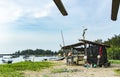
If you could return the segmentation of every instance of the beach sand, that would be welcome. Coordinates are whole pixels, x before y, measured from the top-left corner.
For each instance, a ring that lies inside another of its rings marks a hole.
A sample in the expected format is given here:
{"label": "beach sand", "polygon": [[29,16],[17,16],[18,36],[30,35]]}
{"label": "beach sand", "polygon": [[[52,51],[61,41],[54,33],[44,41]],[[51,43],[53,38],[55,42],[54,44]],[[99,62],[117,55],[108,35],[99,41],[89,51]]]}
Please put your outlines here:
{"label": "beach sand", "polygon": [[100,68],[96,67],[98,68],[93,68],[89,67],[91,68],[86,68],[81,65],[75,66],[77,65],[67,66],[65,63],[65,61],[53,61],[57,63],[57,65],[56,65],[51,68],[49,68],[39,71],[35,72],[37,71],[25,71],[24,74],[25,72],[25,77],[120,77],[120,76],[115,73],[114,70],[120,68],[120,65],[111,65],[111,67],[105,68],[104,67]]}

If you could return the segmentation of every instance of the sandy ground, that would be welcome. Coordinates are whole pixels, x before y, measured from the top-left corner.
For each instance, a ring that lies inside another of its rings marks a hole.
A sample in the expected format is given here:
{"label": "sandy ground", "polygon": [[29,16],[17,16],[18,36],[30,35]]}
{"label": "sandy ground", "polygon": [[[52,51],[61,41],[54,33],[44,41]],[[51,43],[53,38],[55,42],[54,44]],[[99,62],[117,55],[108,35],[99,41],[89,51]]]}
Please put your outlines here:
{"label": "sandy ground", "polygon": [[[25,71],[25,77],[120,77],[120,75],[118,75],[113,71],[116,69],[120,68],[120,65],[111,65],[111,67],[107,68],[101,67],[103,68],[86,68],[82,66],[67,66],[64,61],[57,61],[57,63],[60,63],[58,65],[54,66],[51,68],[45,69],[41,71],[36,72],[34,71]],[[54,71],[53,73],[53,71],[61,69],[67,69],[67,71],[64,71],[60,73],[60,72],[55,73]]]}

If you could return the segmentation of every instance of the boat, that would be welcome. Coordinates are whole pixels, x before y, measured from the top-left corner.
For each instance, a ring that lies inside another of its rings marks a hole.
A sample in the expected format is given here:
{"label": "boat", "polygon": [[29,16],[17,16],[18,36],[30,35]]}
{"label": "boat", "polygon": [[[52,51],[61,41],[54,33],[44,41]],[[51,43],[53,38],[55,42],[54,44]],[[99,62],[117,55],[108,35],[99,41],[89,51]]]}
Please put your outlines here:
{"label": "boat", "polygon": [[29,55],[24,55],[26,56],[23,56],[24,61],[31,61],[31,59]]}
{"label": "boat", "polygon": [[8,64],[13,62],[12,57],[13,56],[3,56],[2,59],[3,64],[4,63],[8,63]]}
{"label": "boat", "polygon": [[64,57],[59,57],[57,60],[57,61],[64,60],[66,58]]}
{"label": "boat", "polygon": [[48,60],[57,61],[64,60],[66,58],[64,57],[57,57],[55,58],[51,58]]}

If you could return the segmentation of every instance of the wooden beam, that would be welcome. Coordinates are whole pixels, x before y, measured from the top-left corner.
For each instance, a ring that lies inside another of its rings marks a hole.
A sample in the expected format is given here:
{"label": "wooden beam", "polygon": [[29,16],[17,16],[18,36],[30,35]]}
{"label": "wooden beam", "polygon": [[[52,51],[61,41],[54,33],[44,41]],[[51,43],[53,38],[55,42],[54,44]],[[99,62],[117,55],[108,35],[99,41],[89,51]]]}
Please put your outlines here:
{"label": "wooden beam", "polygon": [[112,11],[111,18],[113,21],[117,20],[118,10],[119,10],[120,0],[112,0]]}
{"label": "wooden beam", "polygon": [[69,45],[62,47],[62,49],[68,49],[76,47],[83,45],[85,44],[81,42],[80,42],[78,43],[77,43]]}
{"label": "wooden beam", "polygon": [[81,39],[78,41],[81,41],[85,43],[90,44],[101,46],[110,47],[110,46],[102,44],[101,44],[94,42],[87,40]]}
{"label": "wooden beam", "polygon": [[61,0],[53,0],[56,5],[62,14],[64,16],[68,15],[68,14],[65,8],[64,7],[64,6]]}

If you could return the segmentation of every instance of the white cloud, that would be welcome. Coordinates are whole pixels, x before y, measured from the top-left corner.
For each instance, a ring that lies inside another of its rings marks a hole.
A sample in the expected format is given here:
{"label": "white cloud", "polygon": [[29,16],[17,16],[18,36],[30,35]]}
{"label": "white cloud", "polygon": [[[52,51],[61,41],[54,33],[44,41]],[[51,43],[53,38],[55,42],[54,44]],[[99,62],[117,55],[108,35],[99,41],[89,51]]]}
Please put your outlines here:
{"label": "white cloud", "polygon": [[46,17],[48,14],[48,12],[43,11],[45,12],[38,11],[40,12],[36,12],[34,15],[35,18]]}
{"label": "white cloud", "polygon": [[[51,2],[53,1],[49,2],[51,1],[45,2],[44,1],[39,3],[37,3],[33,1],[30,2],[30,5],[28,1],[27,1],[25,6],[24,2],[26,1],[21,1],[21,4],[20,4],[16,1],[10,0],[12,1],[6,0],[8,1],[2,0],[0,2],[0,24],[9,23],[13,22],[17,20],[22,16],[27,15],[27,17],[31,17],[38,18],[45,17],[49,15],[54,4]],[[43,5],[39,5],[38,4],[39,4],[41,4]],[[44,5],[42,4],[42,3],[44,3]],[[34,5],[36,4],[38,5]]]}
{"label": "white cloud", "polygon": [[[0,3],[0,24],[2,24],[12,22],[16,20],[21,16],[22,10],[21,8],[13,3],[12,3],[9,1],[8,2],[1,0]],[[9,4],[8,5],[9,2],[11,3]]]}
{"label": "white cloud", "polygon": [[44,6],[43,7],[43,8],[35,10],[35,12],[33,12],[33,16],[36,18],[38,18],[45,17],[49,15],[53,6],[53,3],[50,3]]}

